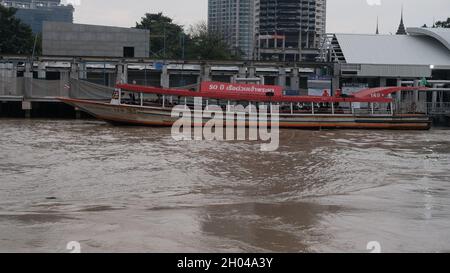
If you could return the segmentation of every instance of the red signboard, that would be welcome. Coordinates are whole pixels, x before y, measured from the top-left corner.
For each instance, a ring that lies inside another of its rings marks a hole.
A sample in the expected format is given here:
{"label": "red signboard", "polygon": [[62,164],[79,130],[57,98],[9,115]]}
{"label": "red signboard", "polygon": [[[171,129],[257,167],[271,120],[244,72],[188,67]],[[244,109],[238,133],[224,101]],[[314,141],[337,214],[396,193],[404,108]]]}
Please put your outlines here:
{"label": "red signboard", "polygon": [[240,84],[217,82],[203,82],[201,85],[201,92],[215,92],[232,93],[236,93],[256,95],[267,95],[267,93],[272,93],[276,96],[282,96],[282,87],[280,86],[267,85],[247,84]]}

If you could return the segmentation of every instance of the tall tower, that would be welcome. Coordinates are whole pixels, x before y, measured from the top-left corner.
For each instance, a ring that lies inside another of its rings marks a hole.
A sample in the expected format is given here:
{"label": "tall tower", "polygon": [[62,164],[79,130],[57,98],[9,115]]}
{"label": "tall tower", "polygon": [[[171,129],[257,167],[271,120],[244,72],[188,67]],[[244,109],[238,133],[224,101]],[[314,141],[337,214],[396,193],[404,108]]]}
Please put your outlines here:
{"label": "tall tower", "polygon": [[255,0],[208,0],[208,30],[219,34],[223,39],[236,53],[240,53],[244,59],[252,59],[253,55],[254,28],[255,8]]}
{"label": "tall tower", "polygon": [[208,0],[208,27],[210,31],[220,34],[227,43],[234,49],[243,53],[247,59],[253,59],[288,61],[315,60],[319,53],[322,38],[326,32],[326,0]]}
{"label": "tall tower", "polygon": [[401,15],[401,19],[399,27],[396,33],[396,35],[407,35],[406,29],[404,23],[403,11],[403,7],[402,5]]}
{"label": "tall tower", "polygon": [[257,0],[257,17],[255,20],[256,29],[255,46],[258,57],[258,59],[288,61],[315,60],[321,40],[326,31],[326,0]]}

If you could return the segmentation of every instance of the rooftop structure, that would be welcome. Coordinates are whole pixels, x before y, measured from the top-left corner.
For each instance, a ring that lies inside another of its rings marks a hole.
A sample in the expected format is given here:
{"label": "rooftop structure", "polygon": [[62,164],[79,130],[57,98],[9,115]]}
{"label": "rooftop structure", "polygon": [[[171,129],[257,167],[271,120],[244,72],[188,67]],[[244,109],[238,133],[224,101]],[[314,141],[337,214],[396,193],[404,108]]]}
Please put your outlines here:
{"label": "rooftop structure", "polygon": [[339,83],[332,82],[341,87],[344,93],[349,94],[368,87],[389,86],[418,86],[423,83],[433,88],[427,99],[424,94],[413,93],[397,97],[398,102],[412,100],[426,100],[443,104],[450,96],[450,29],[422,28],[407,28],[404,35],[333,34],[328,35],[322,55],[325,61],[336,62],[335,73],[340,76]]}
{"label": "rooftop structure", "polygon": [[407,34],[406,29],[404,24],[403,13],[403,8],[402,6],[401,19],[400,24],[396,33],[396,35],[405,35]]}
{"label": "rooftop structure", "polygon": [[379,18],[377,17],[376,32],[377,35],[380,34],[379,29]]}
{"label": "rooftop structure", "polygon": [[425,35],[375,35],[353,34],[335,34],[335,38],[338,43],[339,49],[342,53],[343,59],[339,60],[346,63],[359,64],[408,65],[423,65],[428,66],[432,65],[439,66],[450,66],[450,49],[436,39],[431,38]]}
{"label": "rooftop structure", "polygon": [[443,45],[449,50],[450,50],[450,33],[449,29],[439,28],[408,28],[407,30],[410,35],[415,36],[425,36],[431,38],[433,38],[438,41]]}

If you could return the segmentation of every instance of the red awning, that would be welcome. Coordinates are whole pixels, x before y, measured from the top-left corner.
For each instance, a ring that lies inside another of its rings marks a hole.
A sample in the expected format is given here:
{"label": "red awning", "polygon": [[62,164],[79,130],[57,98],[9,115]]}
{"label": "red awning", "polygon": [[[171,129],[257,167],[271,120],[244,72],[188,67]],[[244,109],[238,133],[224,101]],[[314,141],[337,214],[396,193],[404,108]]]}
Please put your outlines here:
{"label": "red awning", "polygon": [[421,91],[425,91],[429,89],[430,88],[424,87],[379,87],[377,88],[371,88],[362,90],[354,94],[354,96],[358,98],[373,97],[386,97],[387,95],[401,91],[414,91],[418,90]]}
{"label": "red awning", "polygon": [[303,102],[326,103],[341,102],[359,102],[388,103],[392,102],[392,99],[387,97],[388,94],[394,93],[400,91],[421,90],[425,90],[428,88],[420,87],[389,87],[366,89],[354,94],[353,97],[311,96],[281,96],[283,95],[268,96],[264,94],[259,95],[255,94],[246,94],[242,92],[212,92],[208,91],[204,92],[200,92],[177,89],[172,89],[126,84],[118,84],[117,87],[125,91],[150,94],[155,94],[171,96],[190,97],[201,97],[207,99],[214,99],[238,101],[267,102],[286,102],[290,103]]}

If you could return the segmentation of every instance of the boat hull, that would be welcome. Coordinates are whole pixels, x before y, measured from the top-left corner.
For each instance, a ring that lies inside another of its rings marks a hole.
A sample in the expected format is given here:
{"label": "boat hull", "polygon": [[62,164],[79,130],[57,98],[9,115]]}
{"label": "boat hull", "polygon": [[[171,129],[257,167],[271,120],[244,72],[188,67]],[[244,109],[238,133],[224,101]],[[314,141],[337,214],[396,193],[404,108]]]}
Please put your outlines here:
{"label": "boat hull", "polygon": [[[331,129],[380,129],[403,130],[430,130],[431,122],[428,116],[422,115],[392,116],[364,116],[342,115],[286,115],[280,114],[279,123],[279,128],[297,128],[312,129],[316,128]],[[116,124],[140,125],[151,126],[171,126],[179,118],[170,116],[172,109],[159,107],[145,107],[130,105],[117,105],[101,102],[64,98],[60,98],[60,100],[90,114],[99,119]],[[239,126],[252,126],[265,125],[260,122],[249,120],[248,116],[243,120],[234,119],[229,121]],[[204,125],[209,119],[203,119],[202,122],[192,125],[200,126]],[[225,118],[224,123],[228,121]]]}

